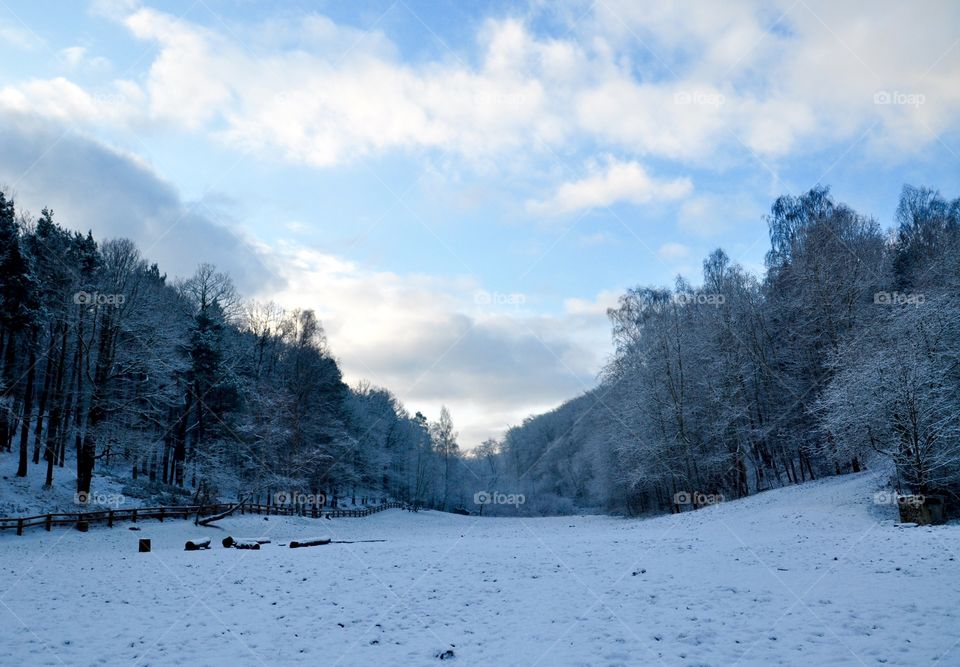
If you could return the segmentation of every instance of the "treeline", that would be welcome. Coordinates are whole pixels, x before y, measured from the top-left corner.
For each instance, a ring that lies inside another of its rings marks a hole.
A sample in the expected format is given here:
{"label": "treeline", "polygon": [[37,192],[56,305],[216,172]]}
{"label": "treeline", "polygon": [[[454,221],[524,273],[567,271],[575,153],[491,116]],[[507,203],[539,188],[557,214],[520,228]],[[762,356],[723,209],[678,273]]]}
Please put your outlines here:
{"label": "treeline", "polygon": [[880,459],[894,462],[901,490],[960,499],[960,200],[948,201],[930,189],[904,187],[896,214],[896,227],[889,231],[831,197],[827,189],[818,187],[798,197],[777,198],[768,217],[770,240],[765,275],[755,278],[718,249],[703,262],[702,285],[695,287],[680,277],[672,288],[640,287],[629,290],[609,312],[615,350],[597,389],[509,430],[502,442],[487,444],[481,471],[502,488],[525,492],[530,511],[567,511],[583,506],[630,513],[683,509],[683,505],[742,497],[763,489],[861,469]]}
{"label": "treeline", "polygon": [[432,424],[420,413],[411,416],[389,391],[369,386],[347,387],[327,344],[321,324],[312,310],[285,311],[274,304],[242,302],[228,276],[205,264],[189,279],[169,282],[157,265],[148,263],[129,239],[103,241],[62,228],[47,209],[36,219],[16,211],[12,200],[0,192],[0,449],[16,457],[16,476],[27,476],[30,465],[41,466],[50,487],[59,467],[74,466],[80,500],[89,496],[95,469],[125,470],[130,479],[159,488],[184,488],[203,497],[257,497],[262,501],[278,492],[325,496],[330,503],[349,496],[390,497],[430,507],[447,508],[454,504],[452,479],[460,473],[460,453],[448,411]]}

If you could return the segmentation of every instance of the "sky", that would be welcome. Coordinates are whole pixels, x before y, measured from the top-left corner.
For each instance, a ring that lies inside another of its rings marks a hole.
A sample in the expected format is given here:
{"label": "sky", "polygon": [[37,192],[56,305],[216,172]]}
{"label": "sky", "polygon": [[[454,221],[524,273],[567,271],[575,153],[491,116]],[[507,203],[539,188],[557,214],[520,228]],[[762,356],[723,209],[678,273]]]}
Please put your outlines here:
{"label": "sky", "polygon": [[769,240],[764,217],[775,197],[829,184],[835,197],[890,228],[902,185],[928,185],[951,197],[960,196],[960,3],[819,1],[643,2],[635,0],[474,2],[409,0],[258,3],[242,0],[44,2],[0,0],[0,183],[26,211],[52,207],[59,223],[106,238],[126,236],[172,277],[189,275],[204,261],[230,273],[244,297],[317,310],[348,383],[366,381],[392,390],[408,408],[434,418],[448,405],[465,449],[593,387],[612,349],[606,310],[631,285],[669,284],[680,274],[697,284],[704,256],[719,246],[749,270],[760,274]]}

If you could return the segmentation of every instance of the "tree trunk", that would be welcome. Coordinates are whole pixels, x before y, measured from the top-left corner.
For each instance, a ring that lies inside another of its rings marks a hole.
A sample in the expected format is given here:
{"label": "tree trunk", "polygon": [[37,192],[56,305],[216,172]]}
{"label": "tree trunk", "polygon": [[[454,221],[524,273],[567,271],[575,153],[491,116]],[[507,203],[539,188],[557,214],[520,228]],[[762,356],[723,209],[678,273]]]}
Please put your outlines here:
{"label": "tree trunk", "polygon": [[0,419],[0,450],[11,451],[11,443],[13,435],[11,427],[13,414],[14,385],[13,379],[13,370],[15,362],[15,337],[12,332],[8,332],[2,372],[0,372],[0,382],[2,382],[2,391],[0,395],[2,402],[2,419]]}
{"label": "tree trunk", "polygon": [[62,331],[60,352],[58,356],[56,378],[53,385],[52,406],[47,434],[46,450],[44,455],[47,465],[45,486],[48,488],[52,486],[53,478],[53,467],[56,463],[62,406],[63,390],[63,380],[65,372],[65,362],[67,351],[67,325],[61,325]]}
{"label": "tree trunk", "polygon": [[30,418],[32,410],[34,388],[36,357],[36,345],[30,345],[29,366],[24,393],[23,406],[23,415],[21,423],[19,462],[18,470],[16,474],[20,477],[26,477],[29,458],[28,453]]}
{"label": "tree trunk", "polygon": [[56,346],[56,329],[51,325],[49,340],[44,368],[44,379],[42,389],[39,398],[38,411],[34,434],[33,464],[39,464],[44,421],[44,417],[47,407],[47,402],[53,378],[52,368],[51,367],[54,357]]}

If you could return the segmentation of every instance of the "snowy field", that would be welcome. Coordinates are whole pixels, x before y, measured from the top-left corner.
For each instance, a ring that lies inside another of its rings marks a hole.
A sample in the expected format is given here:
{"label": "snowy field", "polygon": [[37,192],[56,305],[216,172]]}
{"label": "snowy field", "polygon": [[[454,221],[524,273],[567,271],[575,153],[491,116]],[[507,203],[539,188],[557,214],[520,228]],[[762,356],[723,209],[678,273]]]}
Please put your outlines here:
{"label": "snowy field", "polygon": [[[140,530],[93,528],[86,535],[69,529],[0,535],[0,614],[5,615],[0,664],[59,665],[434,665],[450,649],[454,665],[959,665],[960,657],[960,525],[923,528],[896,525],[893,508],[873,505],[876,477],[867,473],[775,491],[693,513],[647,520],[586,517],[535,519],[484,518],[391,510],[363,519],[324,520],[250,517],[224,520],[220,528],[196,529],[189,522],[143,523]],[[218,541],[226,534],[247,537],[267,536],[275,541],[258,552],[222,548]],[[327,533],[336,540],[386,540],[296,549],[281,546],[289,539]],[[202,534],[215,538],[210,551],[183,552],[183,541]],[[137,539],[151,537],[154,552],[137,554]]]}

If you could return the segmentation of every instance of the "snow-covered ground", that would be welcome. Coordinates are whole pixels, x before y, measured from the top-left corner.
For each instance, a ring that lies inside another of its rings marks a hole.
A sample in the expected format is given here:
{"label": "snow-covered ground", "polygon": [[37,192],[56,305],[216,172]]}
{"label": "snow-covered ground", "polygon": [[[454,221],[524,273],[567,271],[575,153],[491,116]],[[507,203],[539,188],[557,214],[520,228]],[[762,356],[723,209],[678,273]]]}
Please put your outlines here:
{"label": "snow-covered ground", "polygon": [[66,468],[55,467],[53,486],[45,489],[45,464],[38,465],[30,464],[27,478],[15,477],[16,460],[8,455],[2,460],[4,473],[0,478],[0,513],[3,517],[36,515],[51,512],[69,512],[92,511],[105,508],[118,507],[130,508],[142,506],[141,499],[123,493],[124,482],[110,474],[95,473],[92,488],[91,501],[86,507],[77,502],[76,483],[76,462],[68,459]]}
{"label": "snow-covered ground", "polygon": [[[960,665],[960,525],[926,528],[897,526],[894,508],[874,505],[877,476],[867,473],[779,490],[685,514],[646,520],[588,517],[533,519],[487,518],[392,510],[363,519],[322,520],[249,516],[224,520],[219,528],[199,529],[184,521],[140,524],[141,530],[93,528],[87,535],[71,530],[0,535],[0,615],[5,617],[0,664],[108,665],[433,665],[450,649],[455,664],[472,665],[935,665]],[[218,541],[227,534],[244,537],[268,536],[275,541],[258,552],[223,549]],[[283,546],[288,539],[327,533],[337,540],[386,540],[295,549]],[[183,552],[185,539],[210,535],[215,547],[209,551]],[[137,539],[152,538],[153,553],[137,554]]]}

